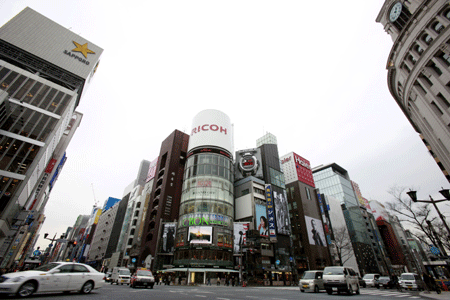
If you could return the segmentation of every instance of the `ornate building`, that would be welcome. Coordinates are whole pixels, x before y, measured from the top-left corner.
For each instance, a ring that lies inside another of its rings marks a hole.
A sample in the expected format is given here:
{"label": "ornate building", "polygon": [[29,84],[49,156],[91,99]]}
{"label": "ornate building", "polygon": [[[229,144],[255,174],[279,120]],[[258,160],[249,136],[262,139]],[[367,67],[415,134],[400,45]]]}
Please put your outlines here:
{"label": "ornate building", "polygon": [[436,0],[386,0],[376,20],[383,25],[386,32],[391,36],[394,43],[387,61],[388,79],[388,85],[390,92],[414,128],[419,134],[431,154],[446,177],[450,181],[449,171],[450,167],[450,49],[450,5],[448,1]]}

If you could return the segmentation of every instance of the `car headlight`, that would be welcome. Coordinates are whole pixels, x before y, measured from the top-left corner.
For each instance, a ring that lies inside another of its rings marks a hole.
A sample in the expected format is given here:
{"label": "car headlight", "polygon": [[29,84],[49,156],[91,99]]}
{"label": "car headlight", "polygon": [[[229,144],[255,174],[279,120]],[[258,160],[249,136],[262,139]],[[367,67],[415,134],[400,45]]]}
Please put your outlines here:
{"label": "car headlight", "polygon": [[17,276],[19,277],[9,278],[5,281],[14,282],[19,282],[24,280],[26,278],[23,276]]}

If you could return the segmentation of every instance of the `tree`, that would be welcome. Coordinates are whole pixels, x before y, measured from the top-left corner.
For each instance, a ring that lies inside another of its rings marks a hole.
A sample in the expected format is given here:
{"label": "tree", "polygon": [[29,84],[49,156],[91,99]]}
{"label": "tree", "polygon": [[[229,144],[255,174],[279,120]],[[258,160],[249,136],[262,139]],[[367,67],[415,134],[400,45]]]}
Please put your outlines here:
{"label": "tree", "polygon": [[334,240],[337,252],[341,265],[342,266],[354,255],[353,250],[352,244],[350,238],[347,228],[344,226],[340,226],[342,227],[333,227],[333,230]]}
{"label": "tree", "polygon": [[[387,203],[387,208],[396,214],[400,221],[409,225],[416,231],[411,231],[412,234],[423,243],[428,245],[430,241],[434,246],[439,246],[441,238],[440,234],[433,234],[433,227],[436,232],[444,233],[444,230],[439,230],[443,225],[437,221],[437,217],[432,215],[431,204],[425,203],[414,203],[409,197],[405,196],[407,188],[403,187],[394,186],[387,192],[393,196],[393,200]],[[448,248],[448,244],[447,233],[441,239],[447,241],[447,245],[443,245]],[[437,227],[439,231],[436,231]]]}

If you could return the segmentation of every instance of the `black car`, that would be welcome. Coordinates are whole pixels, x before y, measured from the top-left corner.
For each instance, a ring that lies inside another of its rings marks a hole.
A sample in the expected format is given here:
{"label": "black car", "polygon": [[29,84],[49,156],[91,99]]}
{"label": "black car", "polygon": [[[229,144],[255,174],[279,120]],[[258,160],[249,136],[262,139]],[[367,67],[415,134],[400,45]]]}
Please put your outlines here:
{"label": "black car", "polygon": [[360,287],[366,288],[366,282],[360,277],[358,277]]}
{"label": "black car", "polygon": [[377,288],[379,288],[384,287],[385,289],[390,288],[390,289],[395,288],[396,284],[395,280],[388,276],[382,276],[378,278],[377,283]]}

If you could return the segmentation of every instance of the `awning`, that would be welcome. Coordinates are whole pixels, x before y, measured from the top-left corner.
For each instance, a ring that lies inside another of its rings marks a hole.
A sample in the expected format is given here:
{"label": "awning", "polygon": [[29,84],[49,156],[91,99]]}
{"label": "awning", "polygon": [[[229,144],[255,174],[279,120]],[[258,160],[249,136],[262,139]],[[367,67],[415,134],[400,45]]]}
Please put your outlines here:
{"label": "awning", "polygon": [[193,272],[218,272],[235,273],[239,273],[239,271],[228,269],[207,268],[173,268],[169,269],[166,269],[158,271],[163,273],[168,272],[188,272],[186,271]]}

